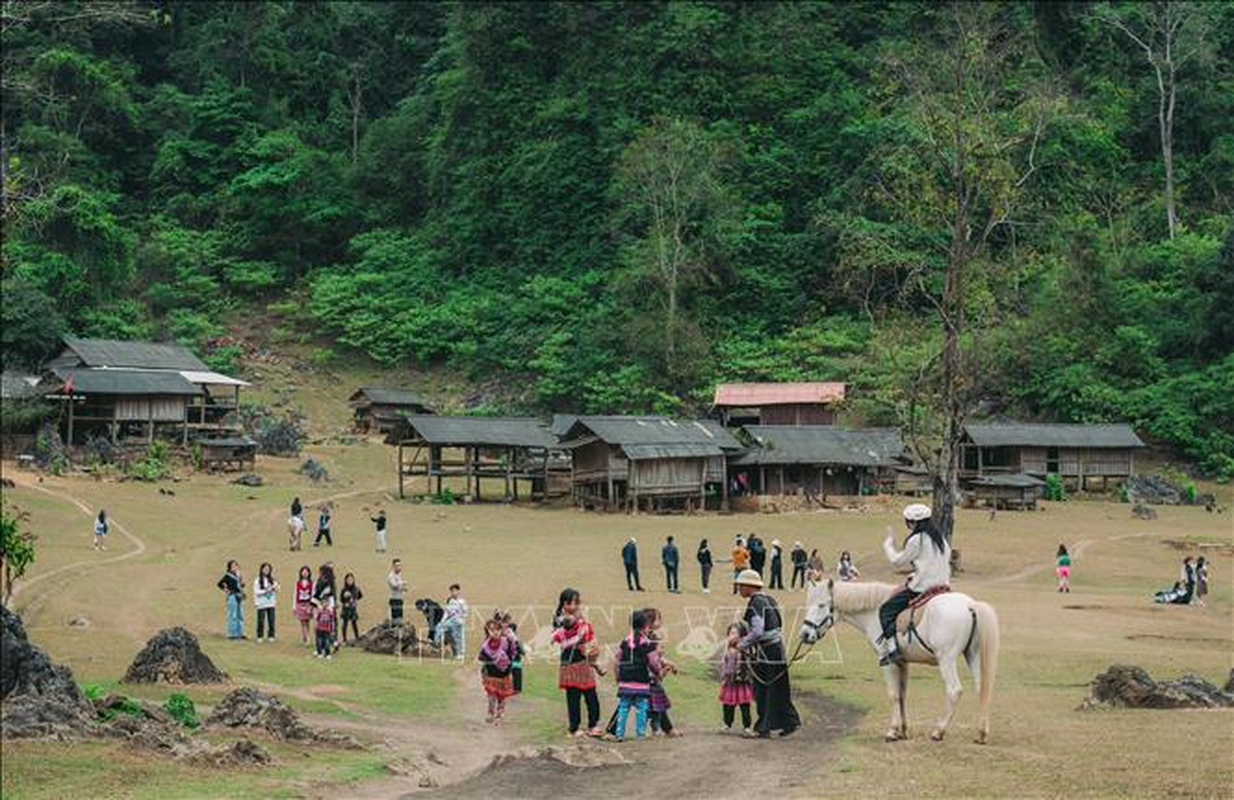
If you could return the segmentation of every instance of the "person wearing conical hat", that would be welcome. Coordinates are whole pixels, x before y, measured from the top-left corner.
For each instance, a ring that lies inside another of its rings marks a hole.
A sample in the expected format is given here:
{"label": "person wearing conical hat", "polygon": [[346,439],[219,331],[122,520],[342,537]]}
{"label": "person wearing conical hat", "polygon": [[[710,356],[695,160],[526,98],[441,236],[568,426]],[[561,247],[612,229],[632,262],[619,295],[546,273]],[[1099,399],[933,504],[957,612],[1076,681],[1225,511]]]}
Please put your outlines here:
{"label": "person wearing conical hat", "polygon": [[936,587],[949,584],[951,547],[946,539],[931,520],[931,509],[926,504],[914,503],[904,508],[903,517],[909,532],[902,550],[896,550],[892,528],[888,526],[884,543],[885,554],[893,566],[899,568],[912,567],[905,586],[880,606],[879,615],[883,633],[880,640],[879,663],[884,666],[893,663],[902,663],[904,659],[897,646],[895,627],[897,616],[920,594]]}
{"label": "person wearing conical hat", "polygon": [[771,596],[763,592],[763,581],[757,572],[746,568],[735,577],[734,584],[742,597],[749,601],[744,618],[749,633],[739,639],[730,637],[730,642],[750,652],[754,679],[754,692],[757,715],[753,735],[766,739],[778,731],[780,736],[788,736],[800,727],[801,721],[792,702],[789,672],[783,639],[783,620],[777,604]]}

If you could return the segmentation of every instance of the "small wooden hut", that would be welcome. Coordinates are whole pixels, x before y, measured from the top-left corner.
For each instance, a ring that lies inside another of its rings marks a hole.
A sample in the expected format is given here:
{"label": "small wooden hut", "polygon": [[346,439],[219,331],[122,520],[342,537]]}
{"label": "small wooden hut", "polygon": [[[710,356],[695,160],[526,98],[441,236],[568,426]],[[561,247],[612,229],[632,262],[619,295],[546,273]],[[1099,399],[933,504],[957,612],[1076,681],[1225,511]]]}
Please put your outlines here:
{"label": "small wooden hut", "polygon": [[378,387],[361,387],[350,396],[348,401],[354,412],[354,424],[358,431],[388,433],[397,429],[401,420],[409,416],[430,415],[435,413],[433,407],[413,391],[400,388]]}
{"label": "small wooden hut", "polygon": [[463,493],[475,500],[482,499],[481,480],[486,479],[502,481],[506,501],[519,499],[519,480],[529,484],[528,498],[533,500],[551,495],[556,478],[564,479],[569,470],[568,460],[546,424],[536,418],[418,415],[402,418],[386,438],[386,443],[398,446],[399,497],[404,497],[409,483],[419,477],[425,478],[427,493],[442,493],[447,479],[463,479]]}
{"label": "small wooden hut", "polygon": [[202,469],[209,471],[241,471],[254,469],[257,455],[257,443],[249,437],[243,436],[209,438],[200,440],[196,443],[200,449],[200,460]]}
{"label": "small wooden hut", "polygon": [[961,484],[979,477],[1022,473],[1040,478],[1048,474],[1059,474],[1067,486],[1082,492],[1099,479],[1101,491],[1107,491],[1109,479],[1120,480],[1135,474],[1134,454],[1145,445],[1127,424],[1068,424],[1007,422],[1001,423],[966,424],[961,445]]}
{"label": "small wooden hut", "polygon": [[737,478],[738,485],[757,495],[798,494],[821,500],[825,495],[859,495],[879,487],[880,470],[906,466],[909,462],[906,449],[897,430],[891,428],[843,429],[828,425],[748,425],[743,429],[753,445],[729,460],[729,472]]}
{"label": "small wooden hut", "polygon": [[1033,510],[1037,509],[1037,502],[1043,495],[1045,482],[1025,473],[1009,473],[979,476],[967,481],[967,487],[963,492],[974,504],[981,504],[998,509]]}
{"label": "small wooden hut", "polygon": [[688,510],[705,508],[709,491],[721,507],[727,504],[726,455],[740,451],[740,445],[729,432],[712,420],[675,420],[660,416],[583,416],[575,418],[561,437],[561,446],[569,450],[572,456],[571,483],[576,504],[638,511],[644,504],[651,510],[681,507]]}
{"label": "small wooden hut", "polygon": [[844,399],[846,390],[845,383],[829,382],[799,382],[795,383],[743,383],[721,384],[716,387],[713,402],[713,413],[727,428],[751,425],[830,425],[835,423],[834,405]]}

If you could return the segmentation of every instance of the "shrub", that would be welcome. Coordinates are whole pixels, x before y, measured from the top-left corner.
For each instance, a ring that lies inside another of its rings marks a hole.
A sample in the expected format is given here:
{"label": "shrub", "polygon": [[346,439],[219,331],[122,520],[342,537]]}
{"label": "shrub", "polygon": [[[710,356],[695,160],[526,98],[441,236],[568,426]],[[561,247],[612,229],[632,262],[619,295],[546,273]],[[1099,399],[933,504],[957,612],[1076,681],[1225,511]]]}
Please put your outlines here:
{"label": "shrub", "polygon": [[130,466],[130,474],[141,480],[152,482],[166,478],[170,471],[169,462],[170,454],[170,446],[165,442],[156,439],[148,445],[145,456]]}
{"label": "shrub", "polygon": [[1066,499],[1065,491],[1062,479],[1060,475],[1054,473],[1046,474],[1044,492],[1044,499],[1050,501],[1055,501],[1060,502]]}
{"label": "shrub", "polygon": [[446,487],[434,497],[433,502],[444,505],[453,505],[456,501],[455,495],[450,488]]}
{"label": "shrub", "polygon": [[182,693],[172,693],[164,703],[164,709],[183,726],[192,729],[199,727],[200,723],[193,701],[186,695]]}

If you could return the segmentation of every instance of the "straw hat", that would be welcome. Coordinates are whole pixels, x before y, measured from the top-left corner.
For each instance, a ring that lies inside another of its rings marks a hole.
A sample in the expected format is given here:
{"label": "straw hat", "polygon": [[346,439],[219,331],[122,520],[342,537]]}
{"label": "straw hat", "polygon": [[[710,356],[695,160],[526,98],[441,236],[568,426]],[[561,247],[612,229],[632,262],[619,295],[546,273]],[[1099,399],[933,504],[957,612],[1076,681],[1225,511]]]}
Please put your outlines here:
{"label": "straw hat", "polygon": [[914,522],[929,519],[932,513],[931,508],[927,505],[919,503],[914,503],[905,507],[903,511],[903,515],[906,520]]}
{"label": "straw hat", "polygon": [[733,581],[734,585],[746,585],[758,588],[763,588],[764,584],[762,579],[758,572],[751,569],[746,569],[739,573]]}
{"label": "straw hat", "polygon": [[779,547],[781,546],[781,542],[777,539],[773,539],[772,543],[771,543],[773,547]]}

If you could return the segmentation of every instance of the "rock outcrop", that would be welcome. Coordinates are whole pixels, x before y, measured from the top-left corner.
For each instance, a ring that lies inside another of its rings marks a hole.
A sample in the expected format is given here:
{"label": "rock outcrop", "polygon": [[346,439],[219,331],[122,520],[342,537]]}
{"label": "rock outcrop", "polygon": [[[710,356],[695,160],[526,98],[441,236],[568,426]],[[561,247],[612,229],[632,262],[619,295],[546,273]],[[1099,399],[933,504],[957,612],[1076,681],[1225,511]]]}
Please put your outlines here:
{"label": "rock outcrop", "polygon": [[201,649],[197,639],[192,633],[180,626],[158,632],[135,658],[123,679],[124,683],[207,684],[227,682],[228,676],[217,668]]}
{"label": "rock outcrop", "polygon": [[321,743],[357,749],[359,745],[353,738],[330,731],[317,730],[305,724],[293,710],[276,697],[265,692],[250,687],[241,687],[228,694],[214,709],[207,720],[208,725],[221,727],[262,729],[279,741]]}
{"label": "rock outcrop", "polygon": [[1234,693],[1227,691],[1234,682],[1234,674],[1224,690],[1194,675],[1187,675],[1172,681],[1154,681],[1146,671],[1139,667],[1127,665],[1114,665],[1096,677],[1090,686],[1090,695],[1084,702],[1083,707],[1094,707],[1102,705],[1125,708],[1169,709],[1186,708],[1222,708],[1234,706]]}
{"label": "rock outcrop", "polygon": [[29,642],[19,616],[0,606],[0,734],[5,738],[52,738],[67,740],[91,735],[94,727],[94,709],[78,689],[70,669],[53,663],[42,650]]}

